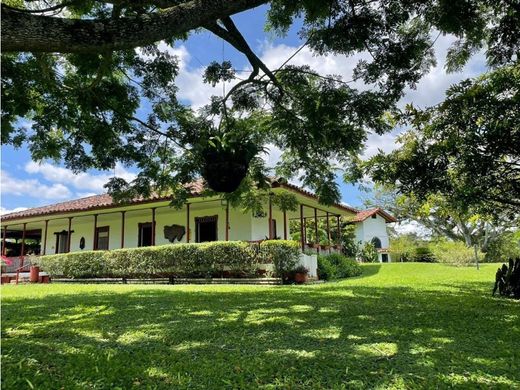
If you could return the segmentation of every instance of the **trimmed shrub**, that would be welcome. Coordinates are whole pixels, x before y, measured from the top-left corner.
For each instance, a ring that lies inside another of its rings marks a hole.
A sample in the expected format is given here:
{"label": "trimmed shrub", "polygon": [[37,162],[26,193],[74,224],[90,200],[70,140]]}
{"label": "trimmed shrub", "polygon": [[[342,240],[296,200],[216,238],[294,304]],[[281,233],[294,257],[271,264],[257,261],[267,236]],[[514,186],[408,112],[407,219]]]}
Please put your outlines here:
{"label": "trimmed shrub", "polygon": [[180,244],[112,250],[108,251],[89,251],[43,256],[38,261],[43,270],[54,276],[63,276],[71,278],[116,277],[137,278],[170,277],[196,277],[251,276],[255,274],[259,263],[273,263],[278,277],[282,275],[295,267],[299,259],[299,247],[297,242],[276,240],[263,242],[259,245],[239,241]]}
{"label": "trimmed shrub", "polygon": [[436,260],[433,254],[429,248],[427,247],[417,247],[414,252],[413,257],[413,261],[416,262],[426,262],[431,263],[436,262]]}
{"label": "trimmed shrub", "polygon": [[85,278],[105,276],[109,273],[106,261],[104,257],[104,251],[86,251],[72,254],[59,254],[40,257],[37,261],[38,265],[45,271],[52,275],[66,275],[72,278]]}
{"label": "trimmed shrub", "polygon": [[318,256],[318,274],[319,278],[325,280],[346,278],[361,275],[362,271],[361,266],[355,260],[340,254],[331,254],[327,255],[322,255]]}
{"label": "trimmed shrub", "polygon": [[317,260],[318,270],[317,268],[318,278],[321,280],[329,280],[334,279],[335,275],[335,269],[334,267],[328,258],[328,256],[320,255],[319,254]]}
{"label": "trimmed shrub", "polygon": [[299,261],[300,251],[299,243],[297,241],[287,240],[271,240],[267,241],[260,242],[260,257],[262,263],[273,263],[275,270],[275,275],[279,277],[283,277],[296,268]]}

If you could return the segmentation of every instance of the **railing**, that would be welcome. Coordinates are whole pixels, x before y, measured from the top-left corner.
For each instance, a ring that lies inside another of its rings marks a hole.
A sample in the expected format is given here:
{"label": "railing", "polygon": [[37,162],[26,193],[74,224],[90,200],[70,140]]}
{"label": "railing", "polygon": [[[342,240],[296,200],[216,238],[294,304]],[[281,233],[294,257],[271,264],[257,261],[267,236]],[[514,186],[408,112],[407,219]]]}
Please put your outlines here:
{"label": "railing", "polygon": [[[31,263],[23,265],[22,266],[16,269],[16,285],[18,285],[19,279],[19,275],[21,270],[27,267],[30,267],[31,265]],[[22,259],[22,265],[23,263],[23,257]]]}

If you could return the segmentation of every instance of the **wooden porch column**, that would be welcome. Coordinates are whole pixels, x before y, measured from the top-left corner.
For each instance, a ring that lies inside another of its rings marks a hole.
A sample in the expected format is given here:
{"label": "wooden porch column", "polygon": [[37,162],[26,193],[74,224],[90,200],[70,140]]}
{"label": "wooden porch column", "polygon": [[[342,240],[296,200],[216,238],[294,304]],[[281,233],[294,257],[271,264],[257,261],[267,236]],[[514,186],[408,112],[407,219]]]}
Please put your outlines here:
{"label": "wooden porch column", "polygon": [[301,244],[301,248],[303,252],[305,249],[305,245],[304,230],[305,232],[304,226],[303,207],[304,207],[303,204],[300,204],[300,232],[301,236],[300,238]]}
{"label": "wooden porch column", "polygon": [[227,201],[226,204],[225,224],[225,240],[228,241],[229,241],[229,201]]}
{"label": "wooden porch column", "polygon": [[151,211],[152,209],[152,246],[155,246],[156,240],[156,230],[155,223],[156,223],[155,219],[156,213],[155,214],[156,208],[152,208]]}
{"label": "wooden porch column", "polygon": [[327,210],[326,215],[326,220],[327,238],[328,244],[329,250],[328,248],[329,253],[331,252],[330,249],[331,241],[330,228],[329,213]]}
{"label": "wooden porch column", "polygon": [[2,255],[5,256],[7,252],[6,251],[6,238],[7,230],[7,226],[8,225],[4,226],[3,238],[2,243]]}
{"label": "wooden porch column", "polygon": [[189,243],[190,241],[190,203],[186,203],[187,210],[186,217],[187,218],[186,225],[186,242]]}
{"label": "wooden porch column", "polygon": [[67,251],[65,252],[69,253],[70,252],[71,244],[71,222],[73,217],[68,217],[68,228],[67,245]]}
{"label": "wooden porch column", "polygon": [[49,220],[45,220],[45,229],[43,247],[43,255],[47,254],[46,253],[47,244],[48,228],[48,224]]}
{"label": "wooden porch column", "polygon": [[21,268],[23,265],[25,253],[25,245],[26,227],[26,223],[23,223],[22,243],[21,246]]}
{"label": "wooden porch column", "polygon": [[121,248],[124,248],[125,234],[125,215],[126,211],[121,211]]}
{"label": "wooden porch column", "polygon": [[[20,260],[20,265],[19,270],[22,271],[24,264],[25,241],[26,229],[26,223],[23,223],[22,243],[21,247]],[[16,285],[18,285],[19,279],[19,273],[17,270],[16,276],[16,280],[15,278]]]}
{"label": "wooden porch column", "polygon": [[320,250],[320,246],[318,232],[318,224],[317,209],[318,208],[314,207],[314,220],[315,236],[317,248],[317,252],[318,254]]}
{"label": "wooden porch column", "polygon": [[269,231],[269,240],[271,240],[273,239],[272,218],[272,194],[269,194],[269,201],[268,205],[269,211],[268,209],[269,214],[268,218],[269,228],[268,233]]}
{"label": "wooden porch column", "polygon": [[340,216],[341,215],[337,215],[337,233],[338,245],[341,251],[341,241],[342,243],[341,236],[340,217]]}
{"label": "wooden porch column", "polygon": [[284,234],[284,240],[287,240],[287,219],[286,212],[284,209],[283,214],[283,218]]}
{"label": "wooden porch column", "polygon": [[93,250],[97,250],[97,222],[98,214],[94,214],[94,219],[93,244]]}

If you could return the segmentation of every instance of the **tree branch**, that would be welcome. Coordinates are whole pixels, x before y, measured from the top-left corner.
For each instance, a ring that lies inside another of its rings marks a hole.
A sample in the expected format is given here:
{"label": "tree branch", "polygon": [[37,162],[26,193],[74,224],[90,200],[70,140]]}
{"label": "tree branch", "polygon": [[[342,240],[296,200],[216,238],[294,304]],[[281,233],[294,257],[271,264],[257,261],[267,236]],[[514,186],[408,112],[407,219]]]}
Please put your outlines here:
{"label": "tree branch", "polygon": [[1,43],[3,52],[19,52],[28,51],[37,52],[92,53],[129,49],[146,45],[184,33],[209,24],[218,19],[264,4],[268,0],[192,0],[164,9],[159,13],[145,14],[134,17],[127,17],[115,19],[70,19],[40,15],[34,15],[14,10],[2,4],[2,17],[1,24],[2,30]]}

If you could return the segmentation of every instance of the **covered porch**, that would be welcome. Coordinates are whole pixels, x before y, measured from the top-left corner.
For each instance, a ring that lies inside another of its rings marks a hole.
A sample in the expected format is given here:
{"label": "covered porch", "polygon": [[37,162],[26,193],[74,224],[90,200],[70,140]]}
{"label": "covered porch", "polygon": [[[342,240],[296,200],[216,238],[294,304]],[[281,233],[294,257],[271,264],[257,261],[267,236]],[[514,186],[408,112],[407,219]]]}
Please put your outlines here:
{"label": "covered porch", "polygon": [[[168,201],[153,200],[124,206],[115,205],[98,207],[83,211],[67,211],[13,220],[2,220],[1,238],[2,248],[2,255],[9,257],[35,256],[85,250],[106,250],[159,245],[182,242],[227,241],[231,240],[257,242],[269,239],[294,239],[300,241],[301,251],[328,252],[341,250],[341,235],[342,217],[349,215],[349,209],[345,206],[323,206],[310,194],[300,191],[295,194],[298,201],[298,209],[293,211],[283,211],[274,205],[270,198],[265,206],[265,213],[258,215],[233,208],[222,198],[191,198],[181,210],[171,208]],[[282,189],[273,188],[273,193]]]}

